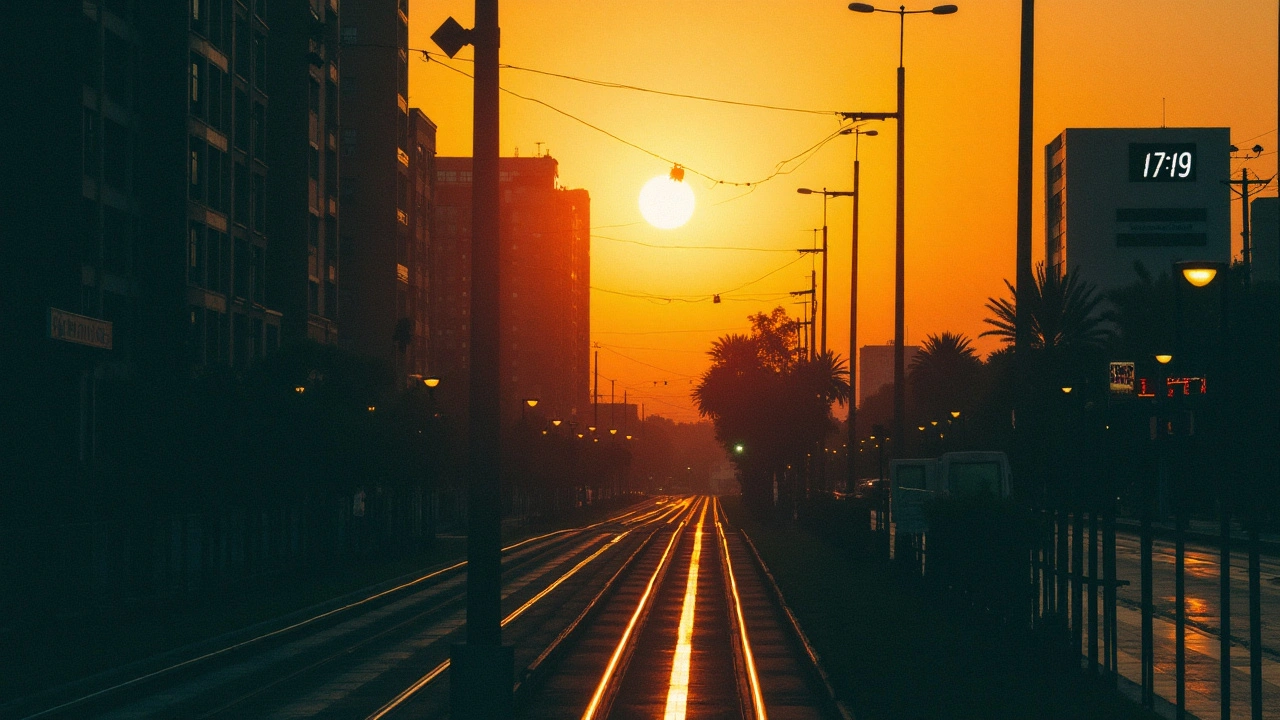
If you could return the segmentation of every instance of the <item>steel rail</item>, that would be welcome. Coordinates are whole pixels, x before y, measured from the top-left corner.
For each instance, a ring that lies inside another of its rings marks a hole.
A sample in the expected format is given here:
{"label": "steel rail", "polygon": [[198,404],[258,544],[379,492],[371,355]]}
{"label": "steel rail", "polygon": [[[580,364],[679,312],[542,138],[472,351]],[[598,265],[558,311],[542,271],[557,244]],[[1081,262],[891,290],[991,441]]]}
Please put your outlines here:
{"label": "steel rail", "polygon": [[749,698],[754,717],[758,720],[767,720],[767,711],[750,641],[732,563],[732,558],[725,533],[720,520],[719,502],[717,498],[713,503],[716,510],[713,518],[723,551],[724,565],[729,581],[728,585],[732,602],[729,609],[736,621],[740,651],[742,655],[750,691]]}
{"label": "steel rail", "polygon": [[689,503],[687,516],[683,517],[673,532],[640,598],[632,615],[607,664],[599,682],[582,716],[582,720],[594,720],[598,711],[607,706],[607,700],[616,690],[616,678],[615,671],[624,665],[634,648],[633,638],[636,637],[636,628],[646,620],[653,591],[665,575],[673,549],[697,507],[697,502]]}
{"label": "steel rail", "polygon": [[[501,626],[505,627],[560,585],[603,554],[607,550],[613,547],[634,530],[628,530],[618,535],[558,578],[552,583],[505,617],[501,622]],[[446,659],[432,669],[369,716],[366,720],[379,720],[395,710],[428,685],[438,678],[450,667],[451,661]],[[680,505],[671,504],[661,510],[646,514],[645,517],[655,517],[654,523],[661,522],[667,514],[678,515],[683,509]]]}
{"label": "steel rail", "polygon": [[[466,561],[460,561],[432,571],[406,582],[274,630],[184,660],[92,692],[25,716],[22,720],[33,720],[59,713],[157,679],[183,669],[187,669],[264,641],[289,634],[324,619],[335,617],[372,602],[404,591],[424,582],[466,568]],[[634,508],[614,517],[584,526],[553,531],[519,541],[501,549],[506,554],[529,544],[570,533],[581,534],[603,525],[618,522],[642,511]]]}

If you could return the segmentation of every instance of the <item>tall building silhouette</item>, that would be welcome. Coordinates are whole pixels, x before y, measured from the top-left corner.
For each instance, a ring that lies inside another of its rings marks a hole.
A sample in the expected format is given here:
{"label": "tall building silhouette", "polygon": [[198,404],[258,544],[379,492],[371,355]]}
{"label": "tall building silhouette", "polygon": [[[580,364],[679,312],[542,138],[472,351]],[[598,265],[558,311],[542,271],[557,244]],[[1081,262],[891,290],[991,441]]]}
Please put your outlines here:
{"label": "tall building silhouette", "polygon": [[409,242],[406,254],[406,273],[408,289],[406,296],[406,312],[410,341],[406,350],[405,369],[408,376],[427,377],[434,374],[429,357],[430,327],[430,265],[433,248],[433,223],[436,147],[436,126],[419,108],[411,108],[410,115],[409,151],[410,159]]}
{"label": "tall building silhouette", "polygon": [[339,138],[340,26],[337,0],[308,2],[269,2],[267,19],[272,33],[267,43],[267,93],[273,103],[267,117],[267,196],[266,225],[270,242],[267,264],[266,296],[269,306],[282,312],[281,333],[285,342],[307,338],[324,343],[337,342],[338,287],[340,268],[338,253],[339,217]]}
{"label": "tall building silhouette", "polygon": [[339,202],[344,218],[339,237],[339,253],[342,260],[342,281],[339,288],[340,345],[348,350],[380,359],[402,379],[408,375],[406,364],[413,337],[413,320],[409,316],[408,258],[410,249],[410,160],[408,88],[408,0],[350,0],[343,4],[341,86],[342,119],[340,140],[342,172]]}
{"label": "tall building silhouette", "polygon": [[28,429],[34,442],[58,447],[56,456],[32,450],[21,453],[22,462],[92,468],[126,387],[170,375],[189,376],[212,367],[244,366],[278,343],[281,315],[265,304],[266,217],[268,162],[266,155],[268,33],[263,0],[192,0],[188,2],[106,0],[72,5],[12,4],[5,9],[5,25],[25,28],[11,49],[44,62],[23,72],[6,72],[3,96],[10,137],[6,147],[0,251],[0,352],[22,382],[6,383],[6,426]]}
{"label": "tall building silhouette", "polygon": [[[586,190],[561,188],[558,183],[558,162],[550,156],[500,158],[499,171],[501,194],[501,391],[504,422],[513,422],[520,414],[523,399],[538,398],[537,412],[548,418],[586,421],[590,413],[589,370],[590,199]],[[450,413],[465,413],[469,362],[471,267],[471,157],[439,157],[436,163],[436,207],[431,286],[433,371],[442,377],[440,397]]]}

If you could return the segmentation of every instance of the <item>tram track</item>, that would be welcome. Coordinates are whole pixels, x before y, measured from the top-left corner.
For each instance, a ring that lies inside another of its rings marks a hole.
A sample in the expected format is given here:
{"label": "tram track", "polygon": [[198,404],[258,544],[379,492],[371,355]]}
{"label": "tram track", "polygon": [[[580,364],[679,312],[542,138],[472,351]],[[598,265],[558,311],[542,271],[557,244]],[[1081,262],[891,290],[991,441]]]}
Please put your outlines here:
{"label": "tram track", "polygon": [[[36,705],[13,703],[0,716],[39,718],[98,716],[230,717],[261,716],[267,698],[279,698],[337,666],[357,661],[391,638],[430,631],[432,626],[457,613],[465,598],[465,561],[427,571],[402,582],[269,630],[105,685]],[[529,583],[564,581],[553,576],[562,564],[605,549],[608,538],[654,522],[672,512],[671,504],[654,505],[650,500],[600,522],[532,537],[503,548],[504,592],[521,593]]]}
{"label": "tram track", "polygon": [[814,683],[816,657],[806,656],[765,589],[762,570],[739,535],[730,530],[715,497],[698,498],[670,531],[658,533],[653,544],[636,558],[624,581],[558,664],[519,705],[519,718],[579,717],[585,720],[608,718],[735,718],[766,720],[773,707],[784,717],[839,717],[829,697]]}

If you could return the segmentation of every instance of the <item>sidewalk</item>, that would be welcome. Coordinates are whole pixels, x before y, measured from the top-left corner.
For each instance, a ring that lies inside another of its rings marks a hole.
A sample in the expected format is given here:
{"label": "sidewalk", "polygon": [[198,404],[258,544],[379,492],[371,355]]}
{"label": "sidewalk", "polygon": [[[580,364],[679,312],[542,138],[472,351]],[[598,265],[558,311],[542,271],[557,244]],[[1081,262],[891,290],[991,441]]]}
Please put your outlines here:
{"label": "sidewalk", "polygon": [[[1217,547],[1220,537],[1220,528],[1216,521],[1192,519],[1188,521],[1188,526],[1185,536],[1187,540]],[[1280,535],[1273,533],[1259,533],[1260,553],[1270,555],[1280,555]],[[1247,548],[1247,532],[1237,523],[1233,521],[1231,534],[1233,552],[1244,552]],[[1172,540],[1175,528],[1172,521],[1159,521],[1152,524],[1153,536]],[[1118,531],[1137,534],[1141,525],[1140,520],[1128,518],[1116,518],[1116,526]]]}
{"label": "sidewalk", "polygon": [[[1192,627],[1186,627],[1186,642],[1187,712],[1201,720],[1220,718],[1219,669],[1219,638]],[[1140,698],[1141,666],[1141,612],[1122,605],[1117,608],[1118,665],[1121,675],[1133,682],[1126,691],[1136,703]],[[1153,620],[1153,634],[1155,641],[1155,693],[1170,703],[1167,709],[1171,711],[1176,697],[1175,642],[1175,626],[1173,622],[1156,616]],[[1249,671],[1249,649],[1233,642],[1232,652],[1231,713],[1234,718],[1250,718]],[[1280,720],[1280,663],[1264,656],[1262,662],[1264,719]]]}
{"label": "sidewalk", "polygon": [[1105,718],[1154,720],[1160,716],[1145,711],[1120,694],[1072,669],[1069,661],[1051,662],[1018,631],[984,622],[901,581],[884,562],[834,546],[796,525],[767,524],[751,519],[731,497],[722,500],[735,526],[745,528],[772,570],[789,605],[817,650],[838,694],[861,720],[960,718],[1007,719],[1052,718],[1056,719]]}

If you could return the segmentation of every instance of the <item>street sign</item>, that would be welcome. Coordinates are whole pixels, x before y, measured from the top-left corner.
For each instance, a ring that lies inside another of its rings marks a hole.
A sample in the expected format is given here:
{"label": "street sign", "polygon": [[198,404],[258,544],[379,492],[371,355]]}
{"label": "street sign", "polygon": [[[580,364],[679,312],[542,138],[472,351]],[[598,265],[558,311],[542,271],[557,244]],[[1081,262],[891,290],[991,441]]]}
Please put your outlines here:
{"label": "street sign", "polygon": [[49,319],[49,338],[94,347],[108,350],[112,349],[112,339],[113,324],[109,321],[85,316],[50,307],[48,315]]}

